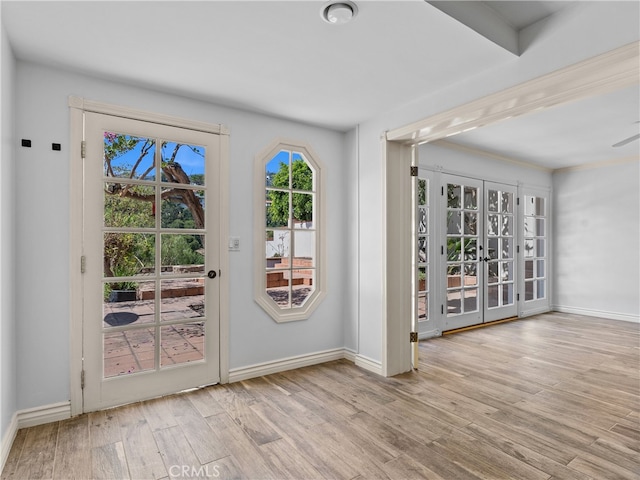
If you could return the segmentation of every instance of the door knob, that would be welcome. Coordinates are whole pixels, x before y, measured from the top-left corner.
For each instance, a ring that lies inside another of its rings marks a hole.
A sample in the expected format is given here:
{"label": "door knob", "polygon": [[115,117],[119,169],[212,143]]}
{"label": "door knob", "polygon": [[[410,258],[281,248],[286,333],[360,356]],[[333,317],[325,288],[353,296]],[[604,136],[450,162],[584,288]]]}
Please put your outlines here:
{"label": "door knob", "polygon": [[486,256],[488,257],[485,257],[481,260],[485,260],[483,261],[487,262],[491,260],[490,257]]}
{"label": "door knob", "polygon": [[207,274],[207,276],[211,279],[212,279],[216,278],[217,274],[218,273],[214,270],[210,270]]}

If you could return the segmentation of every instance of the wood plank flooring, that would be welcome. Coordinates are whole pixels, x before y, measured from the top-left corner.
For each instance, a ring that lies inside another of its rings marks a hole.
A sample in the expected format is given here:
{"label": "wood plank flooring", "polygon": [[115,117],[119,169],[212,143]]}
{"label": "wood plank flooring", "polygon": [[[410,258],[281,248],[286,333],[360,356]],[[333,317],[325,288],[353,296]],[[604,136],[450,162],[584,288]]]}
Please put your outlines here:
{"label": "wood plank flooring", "polygon": [[640,325],[580,316],[552,313],[420,342],[420,370],[387,379],[371,374],[344,360],[125,406],[19,431],[1,479],[158,479],[181,478],[288,479],[528,479],[535,480],[640,479]]}

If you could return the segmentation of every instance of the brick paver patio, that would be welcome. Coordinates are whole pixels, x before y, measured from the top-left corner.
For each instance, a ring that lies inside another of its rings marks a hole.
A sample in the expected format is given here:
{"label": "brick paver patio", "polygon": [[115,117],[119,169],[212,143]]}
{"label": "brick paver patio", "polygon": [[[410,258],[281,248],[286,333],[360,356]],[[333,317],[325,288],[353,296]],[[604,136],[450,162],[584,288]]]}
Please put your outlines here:
{"label": "brick paver patio", "polygon": [[[156,342],[154,320],[154,299],[126,302],[104,303],[104,328],[128,326],[128,329],[104,333],[104,376],[109,377],[154,369],[154,352]],[[204,311],[204,295],[183,296],[162,298],[160,302],[160,314],[162,322],[193,319],[193,322],[160,326],[160,367],[204,359],[204,324],[198,321]],[[142,328],[130,328],[139,326]]]}

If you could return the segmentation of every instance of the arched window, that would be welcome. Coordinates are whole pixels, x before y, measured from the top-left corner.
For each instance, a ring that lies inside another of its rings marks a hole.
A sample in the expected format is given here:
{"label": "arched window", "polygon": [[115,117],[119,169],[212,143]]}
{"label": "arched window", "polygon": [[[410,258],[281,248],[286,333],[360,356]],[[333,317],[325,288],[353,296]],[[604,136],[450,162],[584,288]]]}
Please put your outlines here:
{"label": "arched window", "polygon": [[256,257],[255,299],[275,321],[282,322],[306,319],[325,295],[324,221],[322,167],[311,147],[305,143],[277,140],[256,157],[255,202],[255,253]]}

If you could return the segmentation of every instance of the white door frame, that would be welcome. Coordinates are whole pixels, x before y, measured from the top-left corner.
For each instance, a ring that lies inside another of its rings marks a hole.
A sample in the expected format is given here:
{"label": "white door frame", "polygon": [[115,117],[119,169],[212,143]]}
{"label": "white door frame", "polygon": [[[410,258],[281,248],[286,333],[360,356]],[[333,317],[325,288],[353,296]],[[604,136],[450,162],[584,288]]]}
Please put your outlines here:
{"label": "white door frame", "polygon": [[219,349],[220,383],[229,383],[229,265],[228,250],[224,247],[227,243],[229,228],[229,203],[228,198],[229,170],[228,166],[229,150],[229,130],[223,125],[212,124],[142,111],[88,100],[70,95],[68,102],[70,110],[70,185],[70,370],[70,390],[71,416],[83,413],[81,376],[83,364],[82,354],[83,332],[82,304],[83,294],[83,284],[81,270],[81,262],[83,239],[83,175],[81,145],[84,135],[84,112],[99,113],[216,134],[220,136],[220,190],[219,194],[220,216],[219,233],[220,255],[220,345]]}
{"label": "white door frame", "polygon": [[[381,234],[384,241],[382,266],[383,270],[382,360],[382,374],[389,376],[411,370],[411,350],[409,343],[412,319],[412,246],[413,238],[411,224],[412,189],[410,180],[402,181],[403,176],[409,178],[408,173],[416,146],[465,131],[531,112],[614,91],[639,83],[640,71],[638,60],[640,53],[640,42],[635,42],[504,90],[385,133],[383,140],[383,221]],[[399,232],[389,232],[390,227],[401,227]]]}

